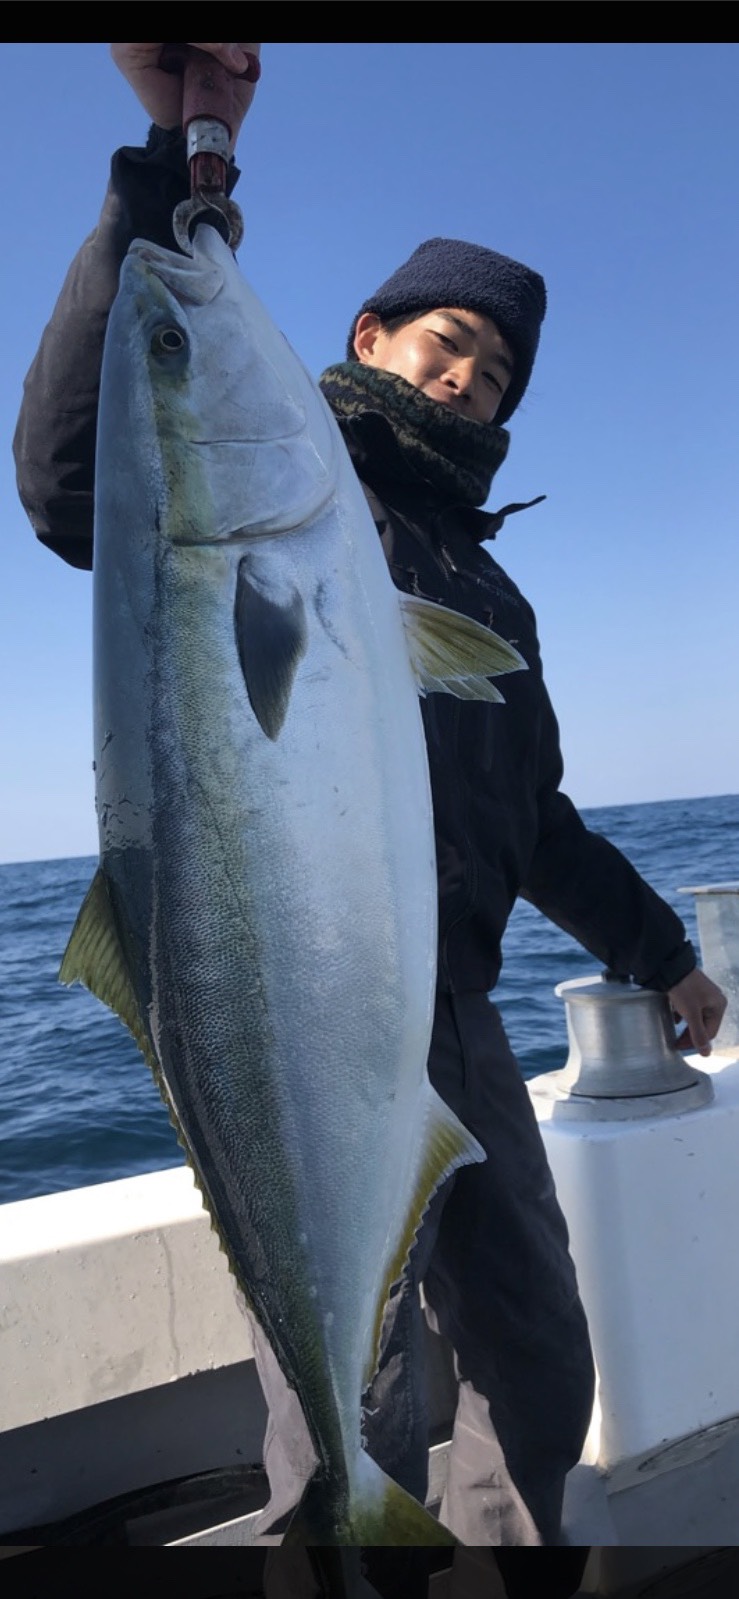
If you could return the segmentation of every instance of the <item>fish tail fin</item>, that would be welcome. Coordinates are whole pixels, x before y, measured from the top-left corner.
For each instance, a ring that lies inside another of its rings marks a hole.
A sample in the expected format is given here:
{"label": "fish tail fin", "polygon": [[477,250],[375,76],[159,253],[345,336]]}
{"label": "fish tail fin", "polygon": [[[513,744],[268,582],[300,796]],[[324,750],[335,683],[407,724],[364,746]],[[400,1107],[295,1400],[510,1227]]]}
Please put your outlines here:
{"label": "fish tail fin", "polygon": [[430,1514],[424,1506],[401,1487],[380,1468],[366,1451],[362,1450],[357,1459],[350,1492],[349,1517],[352,1536],[351,1541],[362,1546],[454,1546],[457,1541],[449,1531]]}
{"label": "fish tail fin", "polygon": [[427,1511],[425,1507],[390,1478],[362,1449],[357,1455],[349,1479],[333,1482],[320,1472],[311,1479],[288,1527],[284,1540],[285,1545],[374,1547],[411,1546],[454,1546],[456,1541],[452,1534]]}

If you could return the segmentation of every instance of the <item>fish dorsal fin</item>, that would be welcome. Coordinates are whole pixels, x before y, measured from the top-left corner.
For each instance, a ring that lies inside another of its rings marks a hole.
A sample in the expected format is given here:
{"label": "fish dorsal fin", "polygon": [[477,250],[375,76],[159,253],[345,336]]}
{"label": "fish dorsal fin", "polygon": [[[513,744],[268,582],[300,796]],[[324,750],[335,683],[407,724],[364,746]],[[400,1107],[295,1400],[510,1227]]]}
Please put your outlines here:
{"label": "fish dorsal fin", "polygon": [[499,690],[488,681],[489,677],[527,668],[527,663],[517,649],[481,623],[442,605],[417,596],[400,593],[400,605],[412,666],[421,693],[447,692],[461,699],[477,699],[502,703],[503,697]]}
{"label": "fish dorsal fin", "polygon": [[59,970],[59,980],[68,986],[77,980],[118,1015],[128,1029],[157,1078],[159,1069],[146,1021],[141,1010],[117,927],[107,881],[102,869],[98,867],[78,915]]}
{"label": "fish dorsal fin", "polygon": [[102,869],[98,867],[77,918],[59,970],[59,980],[66,985],[79,981],[114,1012],[129,1030],[151,1070],[179,1143],[184,1153],[220,1247],[242,1293],[246,1297],[241,1278],[214,1210],[211,1199],[194,1160],[166,1086],[162,1070],[135,991],[124,949],[120,939],[107,881]]}
{"label": "fish dorsal fin", "polygon": [[307,625],[304,601],[298,589],[288,584],[277,586],[269,577],[258,557],[245,554],[238,566],[234,621],[239,658],[252,710],[267,737],[273,741],[277,739],[285,719],[296,672],[307,647]]}
{"label": "fish dorsal fin", "polygon": [[380,1355],[380,1341],[384,1312],[392,1286],[401,1279],[422,1220],[436,1191],[460,1167],[485,1160],[485,1151],[429,1083],[427,1090],[424,1122],[415,1182],[410,1203],[399,1235],[387,1263],[387,1268],[376,1306],[372,1347],[364,1382],[366,1387],[375,1373]]}

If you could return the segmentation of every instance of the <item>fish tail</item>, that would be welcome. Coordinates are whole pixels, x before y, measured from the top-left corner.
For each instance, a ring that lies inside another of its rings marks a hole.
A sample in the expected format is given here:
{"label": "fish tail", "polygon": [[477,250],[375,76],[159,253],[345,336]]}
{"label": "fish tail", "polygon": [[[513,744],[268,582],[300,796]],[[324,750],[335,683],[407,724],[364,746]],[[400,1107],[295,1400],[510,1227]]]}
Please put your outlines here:
{"label": "fish tail", "polygon": [[358,1456],[350,1490],[349,1517],[352,1543],[363,1546],[452,1546],[457,1543],[452,1534],[429,1513],[424,1506],[384,1472],[364,1450]]}
{"label": "fish tail", "polygon": [[350,1478],[334,1484],[320,1473],[309,1483],[285,1535],[285,1544],[332,1545],[361,1547],[426,1546],[454,1546],[457,1540],[415,1499],[383,1472],[364,1450],[356,1458]]}

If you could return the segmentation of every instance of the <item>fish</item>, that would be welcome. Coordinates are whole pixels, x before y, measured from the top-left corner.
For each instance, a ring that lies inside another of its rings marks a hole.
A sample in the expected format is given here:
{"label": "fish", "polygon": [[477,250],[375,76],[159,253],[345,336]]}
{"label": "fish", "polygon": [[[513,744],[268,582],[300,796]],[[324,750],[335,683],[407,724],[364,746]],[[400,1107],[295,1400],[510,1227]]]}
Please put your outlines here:
{"label": "fish", "polygon": [[320,389],[251,287],[216,229],[200,224],[189,257],[135,239],[125,259],[105,335],[97,434],[93,582],[94,766],[100,859],[59,969],[62,983],[82,982],[123,1020],[154,1074],[236,1279],[301,1404],[319,1462],[287,1535],[325,1546],[451,1542],[451,1534],[380,1469],[362,1445],[362,1398],[378,1362],[384,1309],[434,1191],[461,1165],[484,1158],[480,1146],[432,1088],[427,1073],[436,973],[437,891],[432,806],[420,698],[431,691],[500,700],[493,677],[526,666],[518,651],[481,624],[396,588],[341,433]]}

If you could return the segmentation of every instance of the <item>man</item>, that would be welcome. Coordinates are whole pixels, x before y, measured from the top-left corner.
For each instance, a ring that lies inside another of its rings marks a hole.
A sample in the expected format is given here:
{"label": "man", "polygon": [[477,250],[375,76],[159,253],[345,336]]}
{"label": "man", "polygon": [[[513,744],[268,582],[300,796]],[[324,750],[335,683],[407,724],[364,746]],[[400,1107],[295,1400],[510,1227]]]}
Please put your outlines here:
{"label": "man", "polygon": [[[349,332],[345,362],[328,369],[321,380],[370,503],[396,585],[465,612],[517,644],[529,668],[506,679],[506,704],[490,706],[432,694],[423,705],[434,804],[440,917],[437,1008],[429,1064],[430,1080],[488,1152],[485,1163],[465,1168],[436,1198],[422,1229],[407,1278],[388,1305],[381,1366],[366,1400],[365,1430],[370,1454],[420,1500],[426,1493],[428,1443],[419,1283],[432,1321],[454,1348],[460,1391],[441,1518],[466,1545],[554,1545],[559,1541],[564,1477],[580,1456],[594,1396],[592,1358],[565,1226],[526,1088],[489,995],[499,975],[503,932],[517,895],[528,899],[616,973],[665,992],[688,1026],[682,1042],[708,1054],[726,999],[699,969],[681,922],[612,845],[589,831],[560,787],[562,768],[557,723],[544,685],[533,611],[485,547],[515,506],[493,514],[481,510],[509,445],[505,429],[528,386],[547,305],[541,275],[494,250],[462,240],[427,239],[362,305]],[[127,246],[136,235],[172,248],[171,213],[188,192],[179,79],[159,68],[160,45],[113,45],[113,56],[155,121],[146,148],[117,151],[100,224],[75,259],[27,382],[15,443],[19,491],[39,538],[74,565],[90,567],[97,388],[106,320]],[[313,1462],[300,1410],[259,1333],[256,1353],[271,1412],[265,1457],[273,1492],[272,1518],[292,1507]],[[256,46],[200,45],[236,73]],[[254,87],[243,81],[235,121],[247,111]]]}

